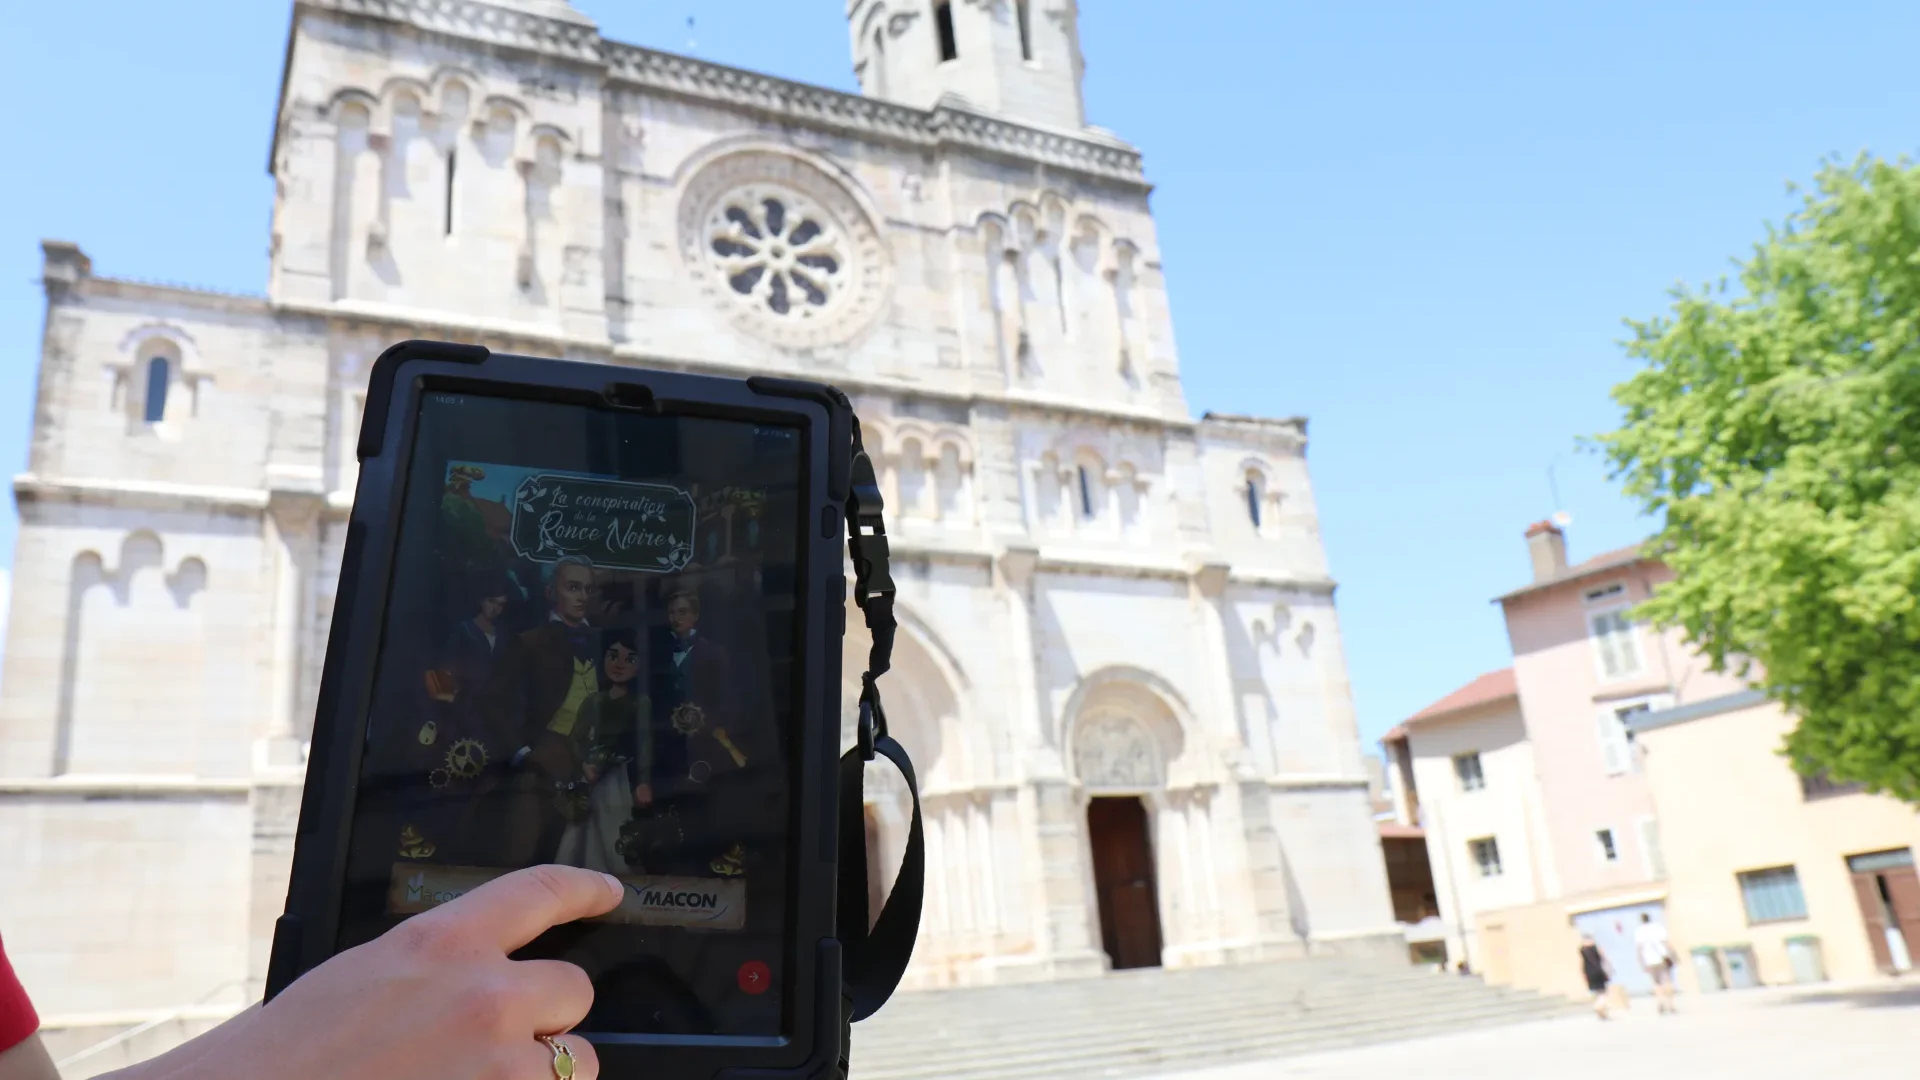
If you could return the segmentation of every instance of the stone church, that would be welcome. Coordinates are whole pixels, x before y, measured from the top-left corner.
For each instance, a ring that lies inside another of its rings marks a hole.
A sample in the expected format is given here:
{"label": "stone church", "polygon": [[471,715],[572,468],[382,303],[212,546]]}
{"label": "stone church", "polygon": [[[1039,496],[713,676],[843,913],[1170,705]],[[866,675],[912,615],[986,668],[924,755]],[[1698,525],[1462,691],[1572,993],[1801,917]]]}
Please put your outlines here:
{"label": "stone church", "polygon": [[[391,342],[419,336],[475,341],[497,350],[726,375],[773,372],[837,383],[852,395],[878,456],[894,531],[903,628],[887,690],[894,727],[922,770],[929,861],[926,915],[910,986],[929,987],[1097,975],[1113,967],[1218,965],[1334,948],[1399,952],[1305,455],[1304,421],[1188,413],[1140,152],[1085,120],[1075,0],[848,0],[856,96],[609,41],[566,0],[297,0],[269,161],[276,188],[265,296],[229,295],[100,275],[74,243],[44,244],[45,330],[29,465],[13,482],[21,520],[0,711],[0,926],[26,984],[55,1024],[111,1030],[161,1016],[213,1016],[259,994],[272,923],[282,907],[306,750],[356,471],[354,448],[370,362]],[[875,773],[870,857],[891,866],[902,848],[904,786]],[[784,243],[738,243],[741,218]]]}

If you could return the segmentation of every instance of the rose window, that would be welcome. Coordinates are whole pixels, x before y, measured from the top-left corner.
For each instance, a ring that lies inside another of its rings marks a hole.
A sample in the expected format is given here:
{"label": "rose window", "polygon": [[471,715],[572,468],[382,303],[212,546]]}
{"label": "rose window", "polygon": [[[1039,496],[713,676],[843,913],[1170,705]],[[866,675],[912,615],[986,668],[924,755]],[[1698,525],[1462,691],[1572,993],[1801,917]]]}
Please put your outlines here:
{"label": "rose window", "polygon": [[755,192],[757,200],[739,199],[723,203],[713,224],[709,248],[718,262],[717,268],[730,290],[779,316],[806,317],[808,308],[825,308],[839,289],[843,258],[835,232],[822,216],[805,203],[780,194]]}
{"label": "rose window", "polygon": [[798,158],[767,151],[745,151],[719,158],[695,174],[681,198],[680,235],[683,255],[694,277],[740,328],[785,348],[808,349],[846,345],[860,336],[879,314],[887,289],[887,262],[870,217],[839,179]]}

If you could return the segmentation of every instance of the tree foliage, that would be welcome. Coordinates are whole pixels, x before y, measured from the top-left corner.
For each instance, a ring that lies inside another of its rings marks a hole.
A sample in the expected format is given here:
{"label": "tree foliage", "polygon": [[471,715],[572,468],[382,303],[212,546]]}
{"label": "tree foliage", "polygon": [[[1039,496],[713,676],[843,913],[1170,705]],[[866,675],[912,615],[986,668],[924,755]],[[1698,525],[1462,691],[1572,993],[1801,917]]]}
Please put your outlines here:
{"label": "tree foliage", "polygon": [[1800,719],[1785,748],[1796,767],[1920,803],[1920,406],[1920,167],[1865,158],[1824,168],[1794,214],[1739,265],[1738,286],[1676,291],[1669,312],[1631,327],[1627,351],[1647,366],[1613,391],[1625,414],[1622,427],[1598,440],[1628,493],[1665,522],[1650,547],[1676,574],[1641,611],[1656,625],[1681,628],[1717,669],[1744,673]]}

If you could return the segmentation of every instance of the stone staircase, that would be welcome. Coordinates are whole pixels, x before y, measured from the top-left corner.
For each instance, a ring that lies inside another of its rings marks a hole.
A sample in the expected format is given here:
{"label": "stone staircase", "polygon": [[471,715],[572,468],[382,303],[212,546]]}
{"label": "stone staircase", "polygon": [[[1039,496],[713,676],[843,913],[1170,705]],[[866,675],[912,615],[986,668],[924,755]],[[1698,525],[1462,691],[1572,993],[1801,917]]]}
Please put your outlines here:
{"label": "stone staircase", "polygon": [[851,1080],[1025,1080],[1142,1076],[1382,1042],[1558,1016],[1578,1007],[1563,999],[1485,986],[1479,979],[1433,973],[1370,959],[1327,957],[1277,963],[1169,971],[1136,971],[1068,982],[899,994],[878,1014],[853,1028]]}

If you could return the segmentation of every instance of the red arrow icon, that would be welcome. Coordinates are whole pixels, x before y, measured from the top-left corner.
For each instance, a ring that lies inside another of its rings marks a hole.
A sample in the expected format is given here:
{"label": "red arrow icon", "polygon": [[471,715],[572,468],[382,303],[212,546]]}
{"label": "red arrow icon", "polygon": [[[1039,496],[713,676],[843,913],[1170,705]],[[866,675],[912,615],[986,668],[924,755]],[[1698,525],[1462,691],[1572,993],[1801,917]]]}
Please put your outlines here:
{"label": "red arrow icon", "polygon": [[767,991],[771,984],[771,973],[767,964],[758,960],[745,963],[738,969],[737,978],[740,989],[750,995],[757,995]]}

